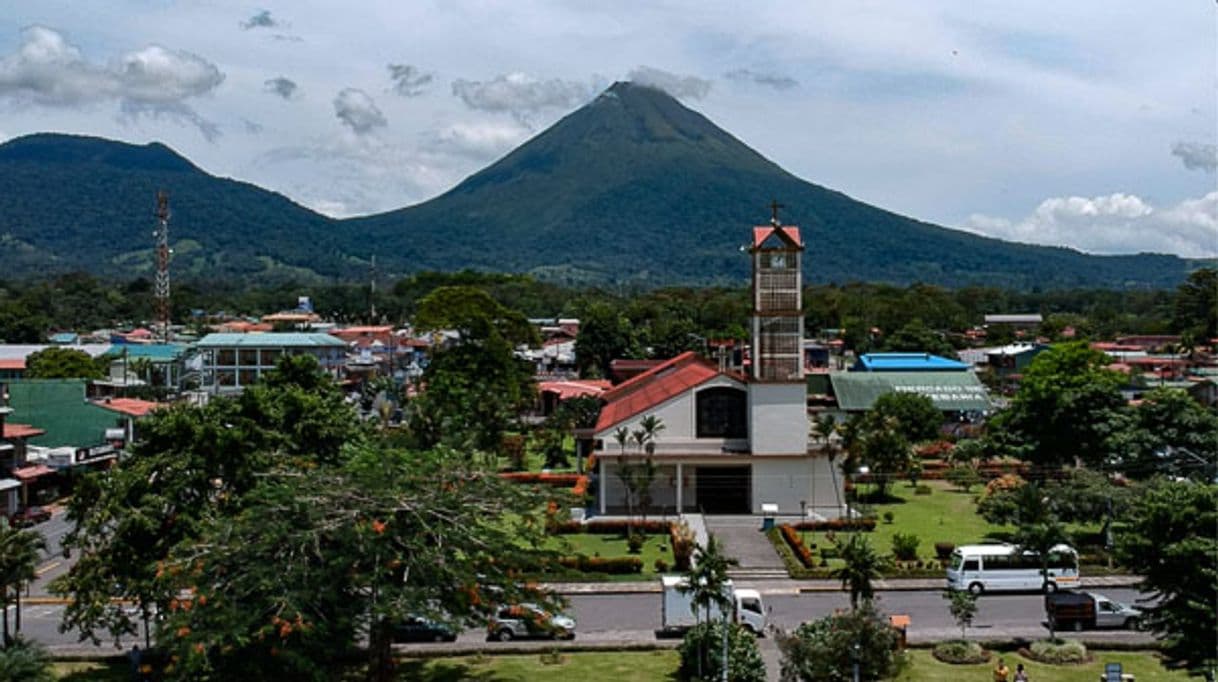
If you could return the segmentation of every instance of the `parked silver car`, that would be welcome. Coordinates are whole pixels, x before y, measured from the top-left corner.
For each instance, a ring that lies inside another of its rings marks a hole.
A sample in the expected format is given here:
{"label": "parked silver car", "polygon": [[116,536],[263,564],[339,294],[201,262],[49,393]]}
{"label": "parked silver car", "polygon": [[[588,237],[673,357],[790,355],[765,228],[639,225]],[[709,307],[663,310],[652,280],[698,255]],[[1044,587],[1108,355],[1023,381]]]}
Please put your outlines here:
{"label": "parked silver car", "polygon": [[500,608],[488,621],[488,640],[509,641],[516,638],[539,638],[574,639],[576,623],[571,617],[561,614],[551,614],[535,604],[519,604]]}

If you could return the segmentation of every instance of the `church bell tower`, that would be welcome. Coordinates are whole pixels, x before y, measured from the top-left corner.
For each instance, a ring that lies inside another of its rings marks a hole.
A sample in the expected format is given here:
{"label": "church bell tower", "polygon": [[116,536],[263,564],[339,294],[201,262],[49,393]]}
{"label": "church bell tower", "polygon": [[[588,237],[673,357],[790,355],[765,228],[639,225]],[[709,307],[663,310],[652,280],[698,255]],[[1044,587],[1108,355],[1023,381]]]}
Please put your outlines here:
{"label": "church bell tower", "polygon": [[750,450],[755,454],[804,455],[807,450],[806,384],[803,361],[802,258],[804,247],[798,227],[782,224],[777,215],[781,205],[774,201],[771,205],[772,217],[768,225],[754,227],[749,252],[752,259],[752,334],[749,391],[750,420]]}

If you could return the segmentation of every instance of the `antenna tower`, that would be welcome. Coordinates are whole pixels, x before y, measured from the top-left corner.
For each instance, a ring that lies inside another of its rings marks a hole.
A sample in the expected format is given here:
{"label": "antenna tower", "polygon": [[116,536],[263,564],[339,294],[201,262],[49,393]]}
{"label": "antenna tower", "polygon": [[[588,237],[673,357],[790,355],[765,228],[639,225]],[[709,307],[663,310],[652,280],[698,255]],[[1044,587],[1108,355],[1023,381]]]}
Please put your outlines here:
{"label": "antenna tower", "polygon": [[169,263],[171,253],[168,242],[170,210],[168,193],[160,189],[157,193],[157,207],[156,211],[157,225],[155,232],[157,267],[154,290],[156,301],[156,318],[157,334],[162,342],[169,342],[170,312],[170,284]]}

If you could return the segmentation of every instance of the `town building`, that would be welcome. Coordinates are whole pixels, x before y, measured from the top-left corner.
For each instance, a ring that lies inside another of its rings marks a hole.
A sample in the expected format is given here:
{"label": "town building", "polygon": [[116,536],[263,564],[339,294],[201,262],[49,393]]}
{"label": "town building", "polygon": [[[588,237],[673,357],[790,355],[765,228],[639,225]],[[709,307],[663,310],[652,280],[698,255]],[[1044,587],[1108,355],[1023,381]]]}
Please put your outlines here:
{"label": "town building", "polygon": [[[765,510],[788,514],[811,513],[830,518],[843,514],[842,491],[829,461],[819,450],[809,448],[806,385],[804,368],[801,260],[804,248],[798,228],[774,222],[754,228],[749,250],[752,260],[752,338],[748,374],[728,370],[691,351],[643,370],[601,395],[604,404],[592,435],[599,447],[596,460],[599,513],[620,513],[626,510],[626,490],[618,474],[623,465],[651,458],[658,472],[649,494],[653,513],[760,514]],[[615,434],[640,431],[651,416],[664,425],[651,444],[641,447],[628,442],[619,444]]]}
{"label": "town building", "polygon": [[231,334],[215,333],[207,335],[196,344],[201,360],[201,389],[213,395],[237,393],[260,380],[263,375],[273,370],[282,356],[307,354],[315,357],[324,371],[337,379],[341,376],[346,360],[347,345],[335,336],[319,333],[271,333]]}

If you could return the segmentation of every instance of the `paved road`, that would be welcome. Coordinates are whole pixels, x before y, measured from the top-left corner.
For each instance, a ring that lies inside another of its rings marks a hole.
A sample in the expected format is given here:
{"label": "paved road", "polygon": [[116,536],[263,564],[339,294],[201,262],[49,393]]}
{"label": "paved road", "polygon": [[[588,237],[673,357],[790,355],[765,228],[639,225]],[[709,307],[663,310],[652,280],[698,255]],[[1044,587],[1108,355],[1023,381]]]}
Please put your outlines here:
{"label": "paved road", "polygon": [[[625,594],[621,595],[586,595],[571,597],[569,613],[578,621],[578,642],[654,642],[660,623],[660,596],[651,594]],[[1047,637],[1043,621],[1042,598],[1037,595],[1004,595],[980,597],[979,611],[969,635],[976,638]],[[879,605],[886,613],[908,613],[912,619],[909,635],[911,641],[931,641],[958,636],[959,632],[948,612],[946,601],[937,592],[892,592],[881,594]],[[821,617],[836,609],[849,607],[846,595],[834,593],[792,594],[775,593],[764,596],[768,605],[772,607],[771,622],[779,628],[790,629],[805,621]],[[82,648],[74,634],[60,634],[57,629],[63,609],[62,605],[28,605],[23,608],[25,634],[57,650],[66,651]],[[1088,638],[1127,642],[1145,642],[1150,640],[1146,633],[1116,631],[1084,632]],[[461,634],[456,644],[436,646],[501,646],[496,643],[486,643],[484,629],[471,629]],[[1115,589],[1104,592],[1111,598],[1131,603],[1138,596],[1134,590]],[[123,648],[129,647],[132,641],[121,642]],[[109,643],[101,651],[113,651]]]}

